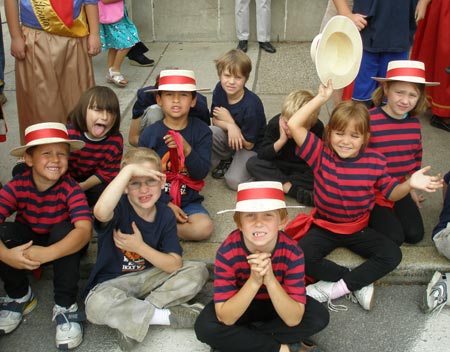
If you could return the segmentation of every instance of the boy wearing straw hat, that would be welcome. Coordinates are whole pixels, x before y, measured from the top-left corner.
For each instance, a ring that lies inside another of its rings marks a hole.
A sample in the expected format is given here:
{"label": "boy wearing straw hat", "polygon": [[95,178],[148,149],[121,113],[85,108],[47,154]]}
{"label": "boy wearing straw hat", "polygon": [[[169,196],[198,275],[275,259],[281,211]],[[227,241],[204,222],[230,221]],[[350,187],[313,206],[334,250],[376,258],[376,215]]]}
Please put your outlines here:
{"label": "boy wearing straw hat", "polygon": [[[92,229],[92,215],[85,196],[78,183],[67,174],[69,151],[83,148],[85,142],[70,140],[64,124],[51,122],[32,125],[25,130],[25,145],[12,150],[11,155],[24,158],[25,162],[29,167],[26,171],[17,175],[0,190],[0,271],[0,277],[3,282],[7,296],[2,298],[0,306],[0,335],[11,333],[20,323],[24,315],[29,313],[36,307],[36,299],[27,280],[27,271],[40,268],[43,264],[53,262],[54,278],[54,298],[53,319],[56,323],[56,346],[61,349],[69,349],[77,347],[82,341],[82,328],[80,323],[83,319],[76,302],[79,276],[80,251],[90,240]],[[4,221],[15,212],[15,222]]]}
{"label": "boy wearing straw hat", "polygon": [[214,298],[200,314],[195,325],[195,331],[198,339],[219,351],[319,351],[307,338],[325,328],[329,320],[329,315],[326,309],[311,297],[307,297],[304,282],[304,258],[302,249],[282,231],[288,220],[288,216],[281,182],[260,181],[240,184],[238,188],[236,208],[222,211],[218,213],[234,211],[234,219],[238,228],[227,237],[217,251],[214,274]]}
{"label": "boy wearing straw hat", "polygon": [[163,169],[167,179],[162,200],[167,203],[176,215],[178,235],[183,240],[204,240],[209,238],[213,230],[213,223],[207,211],[201,204],[204,198],[200,193],[204,185],[204,179],[208,174],[211,164],[212,135],[209,127],[202,121],[189,115],[190,111],[196,104],[196,92],[204,90],[196,88],[196,81],[194,72],[190,70],[161,70],[157,89],[149,90],[157,92],[156,99],[157,103],[161,108],[165,118],[145,128],[139,138],[138,145],[155,150],[162,159]]}

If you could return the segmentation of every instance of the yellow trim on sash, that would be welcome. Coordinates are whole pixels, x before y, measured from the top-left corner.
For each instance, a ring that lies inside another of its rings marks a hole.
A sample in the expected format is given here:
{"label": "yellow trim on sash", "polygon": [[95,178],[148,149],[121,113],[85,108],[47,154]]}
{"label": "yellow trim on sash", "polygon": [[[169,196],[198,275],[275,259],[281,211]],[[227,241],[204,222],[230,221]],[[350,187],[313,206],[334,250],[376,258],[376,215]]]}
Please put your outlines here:
{"label": "yellow trim on sash", "polygon": [[84,5],[82,7],[78,18],[74,19],[72,27],[67,27],[64,23],[58,16],[52,7],[49,0],[29,0],[32,6],[35,14],[43,30],[50,33],[62,36],[73,37],[84,37],[88,35],[89,31]]}

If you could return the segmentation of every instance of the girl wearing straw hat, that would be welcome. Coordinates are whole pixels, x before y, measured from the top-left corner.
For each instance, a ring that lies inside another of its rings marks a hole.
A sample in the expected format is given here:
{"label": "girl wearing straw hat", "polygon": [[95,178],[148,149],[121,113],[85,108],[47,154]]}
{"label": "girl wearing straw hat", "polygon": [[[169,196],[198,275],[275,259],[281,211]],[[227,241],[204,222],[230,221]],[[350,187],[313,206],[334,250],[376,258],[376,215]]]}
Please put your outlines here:
{"label": "girl wearing straw hat", "polygon": [[[422,158],[422,144],[421,127],[418,118],[426,109],[428,105],[425,92],[425,86],[437,86],[439,82],[426,82],[425,66],[422,62],[409,60],[390,61],[386,77],[373,77],[374,80],[381,83],[372,95],[372,99],[376,107],[370,110],[370,133],[369,146],[385,156],[387,163],[387,172],[401,183],[421,168]],[[424,233],[424,226],[419,208],[423,198],[418,196],[413,189],[410,194],[395,202],[389,200],[378,191],[376,193],[376,203],[370,215],[369,225],[377,231],[386,235],[399,245],[405,242],[414,244],[422,240]]]}
{"label": "girl wearing straw hat", "polygon": [[[396,201],[406,196],[413,188],[433,192],[443,186],[441,177],[424,175],[431,167],[424,168],[412,174],[410,178],[402,183],[387,173],[385,156],[368,147],[370,118],[368,111],[363,104],[350,101],[341,102],[334,108],[326,129],[323,142],[304,127],[311,113],[329,100],[333,92],[332,83],[330,79],[327,86],[321,85],[318,94],[291,117],[288,123],[298,147],[297,155],[305,160],[311,167],[315,176],[314,199],[315,207],[309,215],[300,214],[293,222],[286,227],[286,232],[300,239],[299,243],[305,254],[306,275],[321,281],[307,287],[307,293],[321,302],[327,302],[330,309],[347,309],[334,306],[331,301],[352,292],[355,299],[364,309],[369,310],[373,307],[374,282],[395,269],[400,262],[402,255],[399,247],[390,239],[368,226],[370,211],[375,203],[375,191],[379,190],[386,198]],[[366,259],[362,264],[351,270],[325,258],[330,253],[337,247],[347,248]]]}

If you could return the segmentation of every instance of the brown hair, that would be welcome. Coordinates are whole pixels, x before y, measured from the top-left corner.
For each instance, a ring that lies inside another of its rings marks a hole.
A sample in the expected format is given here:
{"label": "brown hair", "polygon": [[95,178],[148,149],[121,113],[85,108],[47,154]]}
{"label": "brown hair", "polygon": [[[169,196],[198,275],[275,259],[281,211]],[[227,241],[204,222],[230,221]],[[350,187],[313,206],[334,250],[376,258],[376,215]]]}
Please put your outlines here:
{"label": "brown hair", "polygon": [[243,75],[248,81],[252,68],[252,64],[251,60],[248,55],[241,50],[237,49],[232,49],[214,61],[216,66],[217,72],[219,76],[226,70],[228,69],[232,75]]}
{"label": "brown hair", "polygon": [[331,148],[330,142],[331,138],[331,133],[333,130],[338,131],[343,131],[351,121],[354,121],[357,132],[361,133],[364,137],[363,148],[367,146],[370,133],[370,116],[367,107],[362,103],[349,100],[350,101],[343,101],[336,105],[331,114],[329,122],[326,127],[324,135],[324,142]]}
{"label": "brown hair", "polygon": [[[288,212],[286,208],[282,208],[273,210],[278,212],[280,217],[280,221],[283,222],[288,216]],[[242,213],[243,212],[235,211],[233,217],[234,221],[238,227],[241,227],[241,223],[240,216]]]}
{"label": "brown hair", "polygon": [[88,131],[86,121],[87,110],[94,107],[100,110],[105,110],[110,113],[115,117],[113,125],[107,135],[114,135],[119,133],[121,116],[119,102],[117,96],[111,88],[103,86],[94,86],[83,92],[78,102],[75,107],[70,113],[68,117],[68,121],[77,131],[84,132]]}
{"label": "brown hair", "polygon": [[156,167],[157,171],[162,171],[162,167],[161,160],[160,156],[153,150],[145,147],[136,147],[138,148],[131,149],[124,155],[121,164],[121,168],[127,165],[132,164],[138,164],[142,163],[147,162],[153,163]]}
{"label": "brown hair", "polygon": [[[416,116],[421,114],[425,112],[429,106],[428,99],[427,101],[425,90],[425,85],[419,83],[407,82],[412,84],[416,86],[419,91],[419,98],[415,106],[409,113],[410,116]],[[372,94],[372,100],[375,106],[382,106],[385,96],[385,89],[389,90],[394,82],[405,82],[407,81],[387,81],[379,85],[376,89]]]}

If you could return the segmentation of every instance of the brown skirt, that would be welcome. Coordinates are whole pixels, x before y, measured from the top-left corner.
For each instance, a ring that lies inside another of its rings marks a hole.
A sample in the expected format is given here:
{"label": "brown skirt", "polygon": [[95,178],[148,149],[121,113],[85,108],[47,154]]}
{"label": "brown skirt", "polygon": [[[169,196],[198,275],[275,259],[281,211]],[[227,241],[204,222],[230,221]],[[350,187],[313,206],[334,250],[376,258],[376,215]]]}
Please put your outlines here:
{"label": "brown skirt", "polygon": [[88,54],[88,37],[78,38],[67,37],[50,34],[44,31],[22,26],[25,41],[26,53],[24,60],[16,60],[15,70],[16,78],[16,95],[21,142],[23,145],[25,128],[33,124],[44,122],[59,122],[66,123],[68,114],[74,107],[85,90],[95,85],[93,66],[91,58]]}

